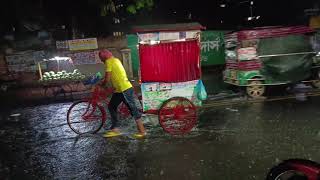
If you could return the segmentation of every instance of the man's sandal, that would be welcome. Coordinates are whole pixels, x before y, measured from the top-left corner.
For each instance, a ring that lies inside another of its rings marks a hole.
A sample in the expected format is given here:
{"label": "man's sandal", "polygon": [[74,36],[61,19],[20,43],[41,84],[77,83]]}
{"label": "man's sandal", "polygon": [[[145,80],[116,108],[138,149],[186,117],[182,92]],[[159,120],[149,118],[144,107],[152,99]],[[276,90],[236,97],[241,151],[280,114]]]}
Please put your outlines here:
{"label": "man's sandal", "polygon": [[139,133],[134,133],[136,134],[132,134],[132,137],[137,139],[144,138],[146,135],[146,133],[143,134]]}
{"label": "man's sandal", "polygon": [[122,134],[121,132],[109,131],[107,132],[102,136],[108,138],[119,136],[123,135]]}

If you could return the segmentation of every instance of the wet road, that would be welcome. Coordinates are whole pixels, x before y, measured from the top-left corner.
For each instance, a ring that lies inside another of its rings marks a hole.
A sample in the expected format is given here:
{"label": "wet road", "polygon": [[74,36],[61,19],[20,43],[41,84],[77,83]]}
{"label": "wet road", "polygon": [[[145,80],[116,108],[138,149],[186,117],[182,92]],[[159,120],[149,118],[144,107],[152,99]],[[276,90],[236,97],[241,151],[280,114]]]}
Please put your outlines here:
{"label": "wet road", "polygon": [[[320,96],[304,102],[293,100],[226,107],[226,106],[213,109],[206,109],[201,112],[199,127],[187,137],[172,137],[164,133],[160,127],[154,125],[152,117],[145,118],[149,129],[149,136],[143,140],[135,140],[125,136],[111,139],[104,139],[101,134],[95,135],[78,136],[71,131],[66,123],[66,112],[71,103],[63,103],[16,109],[2,113],[0,131],[0,179],[133,179],[141,180],[145,179],[164,180],[184,179],[197,180],[209,179],[226,180],[243,180],[264,179],[269,168],[282,160],[290,158],[305,158],[320,162]],[[133,121],[127,120],[123,122],[126,132],[134,132],[134,126]],[[8,114],[21,113],[19,118],[9,118]]]}

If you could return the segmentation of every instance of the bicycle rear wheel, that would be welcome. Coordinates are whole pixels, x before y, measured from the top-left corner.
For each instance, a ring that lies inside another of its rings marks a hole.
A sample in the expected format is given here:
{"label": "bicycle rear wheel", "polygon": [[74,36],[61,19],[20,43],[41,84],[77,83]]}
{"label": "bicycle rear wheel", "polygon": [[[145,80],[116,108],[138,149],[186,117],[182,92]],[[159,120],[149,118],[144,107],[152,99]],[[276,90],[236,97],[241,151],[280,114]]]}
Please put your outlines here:
{"label": "bicycle rear wheel", "polygon": [[93,134],[99,131],[102,127],[106,119],[106,115],[105,111],[103,107],[99,105],[94,106],[88,101],[79,101],[74,103],[73,103],[69,109],[67,115],[67,122],[69,126],[75,133],[80,134],[91,133]]}

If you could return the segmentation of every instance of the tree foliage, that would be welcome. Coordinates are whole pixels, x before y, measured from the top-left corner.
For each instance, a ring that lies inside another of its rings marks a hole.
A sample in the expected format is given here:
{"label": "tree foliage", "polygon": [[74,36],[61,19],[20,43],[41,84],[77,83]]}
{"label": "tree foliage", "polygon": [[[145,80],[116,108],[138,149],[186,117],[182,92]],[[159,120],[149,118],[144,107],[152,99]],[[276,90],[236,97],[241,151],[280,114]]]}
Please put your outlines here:
{"label": "tree foliage", "polygon": [[133,3],[126,7],[128,8],[126,9],[129,13],[134,14],[138,13],[136,12],[142,9],[146,9],[150,10],[154,5],[154,4],[153,0],[136,0],[135,3]]}
{"label": "tree foliage", "polygon": [[144,9],[151,10],[154,5],[154,0],[128,0],[122,1],[124,2],[120,4],[116,4],[116,0],[99,0],[100,8],[100,15],[102,16],[106,16],[117,12],[119,8],[118,8],[120,5],[120,8],[125,8],[126,12],[130,14],[135,14],[139,11],[143,10]]}

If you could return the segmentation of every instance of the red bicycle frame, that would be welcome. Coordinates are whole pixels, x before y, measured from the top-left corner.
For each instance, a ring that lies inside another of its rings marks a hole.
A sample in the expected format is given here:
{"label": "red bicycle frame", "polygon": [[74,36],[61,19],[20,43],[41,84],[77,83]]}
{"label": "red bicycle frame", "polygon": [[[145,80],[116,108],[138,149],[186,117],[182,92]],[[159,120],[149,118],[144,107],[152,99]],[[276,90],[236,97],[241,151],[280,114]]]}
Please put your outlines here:
{"label": "red bicycle frame", "polygon": [[[97,117],[92,114],[96,111],[97,106],[99,106],[99,102],[106,102],[107,104],[109,103],[107,99],[113,92],[112,88],[108,88],[106,89],[99,86],[95,86],[93,90],[92,95],[91,97],[86,99],[89,103],[87,108],[85,112],[83,113],[82,118],[87,121],[93,120],[97,118]],[[128,108],[123,104],[121,104],[119,110],[120,114],[122,114],[125,116],[129,116],[130,114],[130,112]],[[105,119],[106,114],[107,113],[103,112],[103,116],[104,122],[106,118]],[[141,103],[140,99],[139,97],[139,102]],[[90,107],[92,106],[92,108],[90,111]],[[142,113],[142,110],[141,111]]]}
{"label": "red bicycle frame", "polygon": [[[82,118],[87,121],[93,120],[97,117],[92,114],[96,111],[96,109],[99,104],[99,102],[106,101],[107,103],[107,97],[112,94],[113,90],[111,88],[109,89],[104,89],[98,86],[95,86],[93,90],[92,96],[91,97],[86,99],[89,103],[85,112],[83,113]],[[104,111],[103,114],[103,120],[105,121],[106,118],[105,117],[106,113]],[[92,110],[90,110],[90,108],[92,105]]]}

